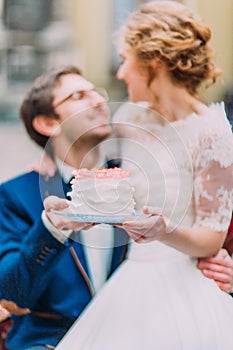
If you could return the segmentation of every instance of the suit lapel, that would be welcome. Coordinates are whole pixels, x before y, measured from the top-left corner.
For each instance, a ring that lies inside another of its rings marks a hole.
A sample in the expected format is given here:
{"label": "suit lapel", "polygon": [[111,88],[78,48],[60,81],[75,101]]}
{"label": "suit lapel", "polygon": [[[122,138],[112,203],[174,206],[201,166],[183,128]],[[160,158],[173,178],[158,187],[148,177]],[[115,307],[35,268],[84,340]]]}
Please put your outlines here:
{"label": "suit lapel", "polygon": [[114,248],[113,252],[112,263],[110,273],[109,275],[114,271],[125,258],[126,257],[127,249],[129,241],[129,237],[123,229],[116,227],[114,229]]}
{"label": "suit lapel", "polygon": [[80,235],[80,231],[76,231],[78,232],[73,232],[70,238],[71,238],[72,241],[72,245],[75,250],[76,254],[77,254],[84,269],[87,274],[88,274],[88,269],[87,264],[83,247],[83,243],[82,243]]}
{"label": "suit lapel", "polygon": [[47,196],[51,195],[55,195],[62,198],[66,198],[66,192],[70,190],[69,185],[65,184],[62,178],[58,172],[56,172],[54,176],[50,177],[42,175],[39,176],[39,181],[40,189],[42,200],[44,200]]}
{"label": "suit lapel", "polygon": [[85,257],[83,246],[80,236],[80,232],[75,232],[71,238],[73,241],[72,245],[69,248],[71,254],[74,261],[76,265],[83,277],[87,285],[89,290],[92,297],[94,296],[94,290],[91,279],[89,277],[87,263]]}

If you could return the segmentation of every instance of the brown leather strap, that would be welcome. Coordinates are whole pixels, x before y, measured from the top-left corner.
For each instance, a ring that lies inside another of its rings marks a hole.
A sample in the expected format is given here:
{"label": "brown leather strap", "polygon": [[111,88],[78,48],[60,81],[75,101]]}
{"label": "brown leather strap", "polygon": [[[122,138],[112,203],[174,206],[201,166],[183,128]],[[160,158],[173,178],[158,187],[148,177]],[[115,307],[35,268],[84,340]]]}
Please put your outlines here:
{"label": "brown leather strap", "polygon": [[37,311],[31,311],[30,314],[38,317],[50,319],[62,319],[62,316],[58,314],[54,313],[43,312]]}
{"label": "brown leather strap", "polygon": [[81,272],[89,289],[92,298],[95,295],[94,290],[90,280],[79,259],[74,248],[72,247],[69,248],[74,261],[76,265]]}
{"label": "brown leather strap", "polygon": [[2,299],[0,302],[1,306],[3,307],[11,314],[19,316],[24,316],[30,314],[40,317],[44,318],[55,319],[61,319],[62,317],[62,316],[56,313],[50,312],[43,312],[31,310],[28,308],[22,308],[18,307],[16,303],[12,301],[7,301],[9,300]]}

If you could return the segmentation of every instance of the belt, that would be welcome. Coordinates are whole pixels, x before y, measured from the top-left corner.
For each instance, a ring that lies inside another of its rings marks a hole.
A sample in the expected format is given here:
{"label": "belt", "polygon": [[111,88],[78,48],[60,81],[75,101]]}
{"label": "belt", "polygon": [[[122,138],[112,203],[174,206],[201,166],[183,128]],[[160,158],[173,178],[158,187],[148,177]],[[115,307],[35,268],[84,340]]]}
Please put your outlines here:
{"label": "belt", "polygon": [[31,315],[43,318],[52,319],[62,319],[63,317],[59,314],[46,312],[34,311],[30,311],[29,314],[31,314]]}
{"label": "belt", "polygon": [[3,299],[1,300],[0,301],[0,305],[3,307],[10,313],[18,316],[22,316],[30,314],[38,317],[52,319],[62,319],[63,317],[59,314],[52,312],[44,312],[31,310],[27,308],[22,308],[18,307],[16,303],[12,301],[8,301],[8,300]]}

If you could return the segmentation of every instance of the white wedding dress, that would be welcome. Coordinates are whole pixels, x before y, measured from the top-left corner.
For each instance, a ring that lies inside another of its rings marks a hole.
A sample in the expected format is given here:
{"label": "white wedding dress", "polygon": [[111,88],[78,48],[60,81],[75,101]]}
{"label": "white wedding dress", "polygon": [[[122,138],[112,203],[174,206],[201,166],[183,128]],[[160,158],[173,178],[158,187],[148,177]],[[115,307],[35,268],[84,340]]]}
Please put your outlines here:
{"label": "white wedding dress", "polygon": [[[151,243],[131,243],[127,259],[121,265],[57,346],[56,350],[233,350],[233,300],[231,296],[220,290],[213,280],[205,278],[196,266],[197,260],[159,242],[155,241]],[[174,225],[193,226],[206,226],[218,231],[227,230],[230,220],[233,198],[233,142],[231,129],[225,115],[223,104],[211,104],[207,116],[190,115],[186,120],[174,122],[169,124],[157,115],[136,105],[128,104],[120,108],[115,118],[117,134],[125,138],[121,142],[124,157],[123,167],[130,169],[136,189],[135,193],[138,209],[145,204],[160,207],[165,215]]]}

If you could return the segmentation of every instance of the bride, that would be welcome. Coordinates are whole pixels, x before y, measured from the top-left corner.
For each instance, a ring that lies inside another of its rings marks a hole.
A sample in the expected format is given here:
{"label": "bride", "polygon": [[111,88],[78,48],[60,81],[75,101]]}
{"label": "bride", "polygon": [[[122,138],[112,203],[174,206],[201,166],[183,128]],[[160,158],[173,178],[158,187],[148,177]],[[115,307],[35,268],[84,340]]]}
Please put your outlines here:
{"label": "bride", "polygon": [[210,29],[199,18],[186,7],[174,1],[153,1],[143,5],[131,15],[123,27],[119,44],[119,53],[122,60],[117,76],[126,83],[131,103],[121,106],[114,119],[114,126],[122,148],[122,166],[130,170],[136,190],[135,197],[138,209],[144,206],[144,212],[150,214],[145,219],[123,223],[123,227],[132,239],[127,259],[122,264],[57,346],[56,350],[155,350],[203,350],[233,350],[233,299],[217,287],[213,280],[205,278],[196,266],[196,257],[207,257],[213,255],[222,247],[230,221],[233,198],[233,142],[231,129],[226,117],[223,103],[206,105],[198,95],[198,88],[205,82],[215,82],[219,72],[214,63],[209,43],[211,35]]}

